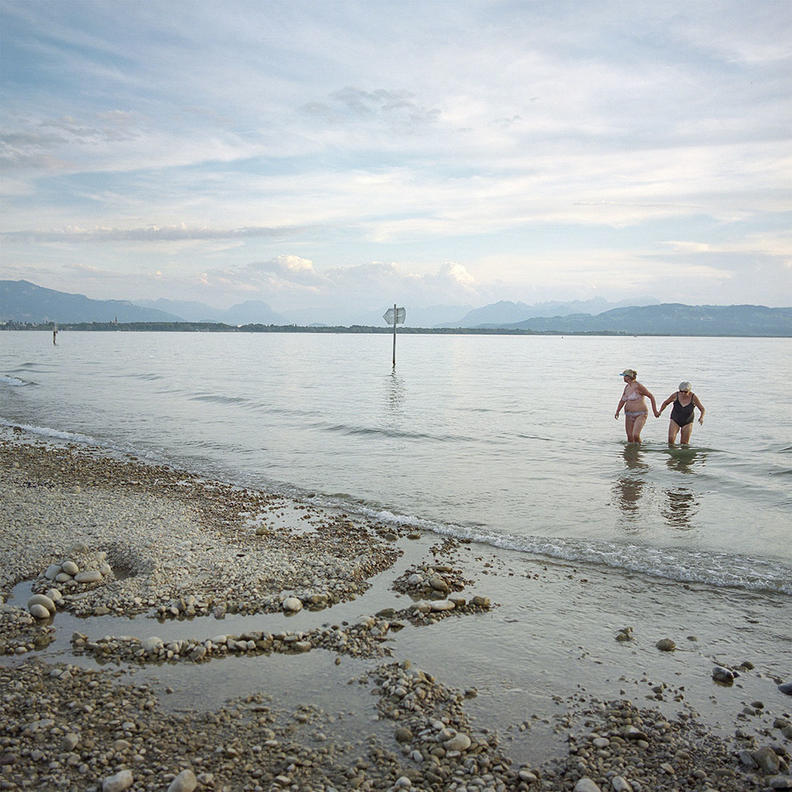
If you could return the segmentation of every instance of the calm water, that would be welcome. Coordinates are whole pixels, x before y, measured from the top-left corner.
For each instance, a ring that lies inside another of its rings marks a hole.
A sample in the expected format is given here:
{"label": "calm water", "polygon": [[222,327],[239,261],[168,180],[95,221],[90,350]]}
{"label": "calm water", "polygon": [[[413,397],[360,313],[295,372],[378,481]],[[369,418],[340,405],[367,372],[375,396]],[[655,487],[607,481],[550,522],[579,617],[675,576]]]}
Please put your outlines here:
{"label": "calm water", "polygon": [[[44,332],[0,332],[0,423],[25,425],[44,435],[92,443],[245,484],[275,489],[387,520],[414,523],[436,531],[482,540],[511,550],[622,567],[670,578],[792,593],[792,409],[787,389],[792,377],[792,339],[400,336],[396,372],[391,372],[391,338],[387,335],[122,333],[60,332],[57,347]],[[612,418],[623,386],[618,373],[630,365],[660,402],[687,378],[708,410],[703,427],[696,423],[690,449],[667,448],[667,416],[649,419],[641,448],[624,444],[623,421]]]}

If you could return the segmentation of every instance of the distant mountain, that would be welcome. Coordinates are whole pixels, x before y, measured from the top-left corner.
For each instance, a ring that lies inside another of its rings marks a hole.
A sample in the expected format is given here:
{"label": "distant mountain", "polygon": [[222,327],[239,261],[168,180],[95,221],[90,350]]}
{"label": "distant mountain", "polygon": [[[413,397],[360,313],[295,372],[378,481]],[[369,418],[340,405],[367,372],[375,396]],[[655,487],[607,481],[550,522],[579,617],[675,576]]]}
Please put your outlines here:
{"label": "distant mountain", "polygon": [[536,317],[511,324],[497,325],[502,328],[530,330],[536,332],[575,333],[587,332],[596,333],[607,332],[611,333],[708,336],[792,336],[792,308],[771,308],[753,305],[709,306],[693,306],[675,303],[613,309],[594,316],[585,314],[550,317]]}
{"label": "distant mountain", "polygon": [[144,307],[160,310],[178,316],[187,321],[194,322],[221,322],[222,309],[217,309],[204,303],[195,301],[183,301],[162,298],[155,300],[135,300],[134,304]]}
{"label": "distant mountain", "polygon": [[138,305],[165,311],[176,315],[185,321],[200,322],[215,322],[233,325],[252,324],[289,324],[288,319],[271,309],[267,303],[259,301],[248,301],[232,306],[227,309],[218,309],[200,302],[179,301],[162,298],[154,301],[150,300],[135,301]]}
{"label": "distant mountain", "polygon": [[552,317],[583,313],[595,315],[614,308],[639,305],[656,304],[658,300],[650,297],[613,303],[601,298],[593,298],[588,300],[567,302],[551,301],[529,305],[522,302],[501,301],[471,310],[456,321],[445,320],[442,324],[432,324],[436,327],[463,327],[498,326],[517,323],[524,320],[539,317]]}
{"label": "distant mountain", "polygon": [[249,324],[266,324],[283,325],[289,323],[287,319],[271,309],[266,302],[250,300],[233,306],[221,312],[221,321],[230,324],[238,325]]}
{"label": "distant mountain", "polygon": [[15,281],[1,280],[0,285],[0,321],[14,321],[35,323],[52,322],[59,323],[82,322],[133,322],[164,322],[179,321],[180,317],[160,310],[138,306],[128,301],[116,300],[94,300],[80,294],[72,294],[44,288],[24,280]]}

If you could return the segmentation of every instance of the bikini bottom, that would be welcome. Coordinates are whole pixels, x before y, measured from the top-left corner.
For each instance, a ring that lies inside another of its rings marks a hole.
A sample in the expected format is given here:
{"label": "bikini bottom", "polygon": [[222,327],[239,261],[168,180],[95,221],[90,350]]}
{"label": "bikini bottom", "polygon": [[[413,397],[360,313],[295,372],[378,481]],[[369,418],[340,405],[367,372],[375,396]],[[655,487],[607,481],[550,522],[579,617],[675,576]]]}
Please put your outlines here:
{"label": "bikini bottom", "polygon": [[641,416],[648,416],[648,411],[637,411],[633,412],[625,410],[625,417],[629,417],[634,418]]}

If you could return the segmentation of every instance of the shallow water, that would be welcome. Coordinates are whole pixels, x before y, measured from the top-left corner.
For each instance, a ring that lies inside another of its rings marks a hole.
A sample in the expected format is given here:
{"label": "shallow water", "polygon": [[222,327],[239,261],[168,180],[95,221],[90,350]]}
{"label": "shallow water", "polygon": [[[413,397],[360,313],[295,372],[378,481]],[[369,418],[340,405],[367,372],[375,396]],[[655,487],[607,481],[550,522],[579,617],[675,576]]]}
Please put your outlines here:
{"label": "shallow water", "polygon": [[[57,347],[46,332],[0,332],[0,421],[24,425],[43,435],[93,443],[229,480],[307,497],[317,503],[476,540],[513,551],[605,565],[681,581],[792,593],[792,544],[788,540],[792,500],[792,408],[784,389],[792,377],[792,339],[542,337],[412,335],[399,337],[397,371],[391,371],[389,336],[304,334],[60,333]],[[708,413],[703,426],[696,424],[691,447],[669,449],[665,441],[667,418],[649,420],[641,447],[625,444],[622,423],[612,418],[623,385],[617,373],[627,364],[638,369],[640,378],[662,402],[682,378],[691,380]]]}

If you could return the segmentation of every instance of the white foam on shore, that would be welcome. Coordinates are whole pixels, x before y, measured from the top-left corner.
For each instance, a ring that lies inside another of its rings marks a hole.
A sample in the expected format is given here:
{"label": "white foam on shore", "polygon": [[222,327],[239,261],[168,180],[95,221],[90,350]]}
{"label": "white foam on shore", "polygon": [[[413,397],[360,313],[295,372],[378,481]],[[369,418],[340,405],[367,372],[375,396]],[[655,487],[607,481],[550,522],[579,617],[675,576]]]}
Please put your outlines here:
{"label": "white foam on shore", "polygon": [[[676,547],[655,547],[562,537],[522,536],[490,532],[482,525],[467,526],[441,523],[411,515],[399,515],[384,509],[372,508],[362,504],[351,504],[344,502],[344,507],[370,519],[400,526],[413,526],[442,535],[481,543],[508,550],[574,563],[585,563],[690,584],[699,584],[792,595],[792,568],[780,562],[764,559]],[[332,506],[332,499],[312,498],[314,502],[321,499],[322,505]]]}
{"label": "white foam on shore", "polygon": [[92,437],[85,435],[46,427],[34,426],[26,424],[20,424],[0,418],[0,426],[10,429],[17,428],[22,430],[30,434],[47,439],[62,440],[89,445],[96,445],[97,441]]}
{"label": "white foam on shore", "polygon": [[[378,506],[371,505],[342,493],[331,495],[310,493],[288,484],[269,482],[268,491],[323,508],[346,511],[359,517],[401,527],[412,527],[459,539],[472,541],[503,549],[571,563],[588,564],[685,583],[792,595],[792,568],[780,562],[764,559],[677,547],[655,547],[564,537],[524,536],[492,532],[483,524],[462,525],[435,521],[415,515],[399,514]],[[133,449],[113,449],[86,435],[44,427],[18,424],[0,418],[0,428],[18,428],[45,440],[73,442],[98,448],[105,453],[130,453]],[[155,462],[168,465],[173,464],[160,454],[136,451],[136,455],[142,463]],[[211,472],[199,471],[197,475],[218,475]],[[244,486],[251,486],[251,482],[239,482]]]}

